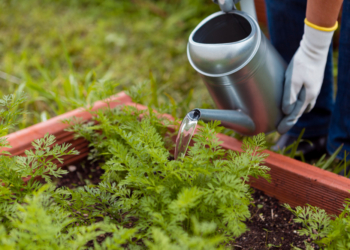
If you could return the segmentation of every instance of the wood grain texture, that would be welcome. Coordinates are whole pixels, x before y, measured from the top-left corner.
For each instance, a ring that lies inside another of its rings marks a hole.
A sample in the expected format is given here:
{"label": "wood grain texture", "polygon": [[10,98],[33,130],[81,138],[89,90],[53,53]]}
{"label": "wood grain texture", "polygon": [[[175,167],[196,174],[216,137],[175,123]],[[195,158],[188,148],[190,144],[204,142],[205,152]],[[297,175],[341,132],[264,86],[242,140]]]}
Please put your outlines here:
{"label": "wood grain texture", "polygon": [[[62,123],[62,120],[75,118],[79,118],[85,121],[92,119],[92,114],[88,111],[82,108],[80,108],[55,117],[44,122],[37,124],[16,132],[12,133],[6,137],[12,148],[0,148],[0,152],[4,151],[4,150],[8,151],[13,155],[23,155],[25,150],[33,148],[31,144],[34,140],[44,137],[47,133],[54,135],[58,144],[65,142],[68,143],[72,143],[76,147],[79,143],[83,143],[87,147],[87,141],[74,141],[72,133],[64,131],[70,125]],[[90,110],[94,111],[108,107],[107,100],[112,108],[123,104],[127,102],[131,102],[131,98],[124,93],[125,92],[121,92],[116,95],[111,97],[104,101],[97,101]]]}
{"label": "wood grain texture", "polygon": [[[265,165],[271,168],[270,174],[272,179],[271,184],[263,179],[256,179],[252,178],[250,185],[263,191],[267,194],[276,198],[282,203],[287,203],[294,207],[309,204],[325,209],[330,214],[339,214],[340,210],[343,206],[345,198],[350,198],[350,180],[344,177],[316,167],[267,150],[264,152],[269,154]],[[241,151],[241,142],[233,138],[220,134],[219,137],[223,143],[222,145],[225,149],[237,151]]]}

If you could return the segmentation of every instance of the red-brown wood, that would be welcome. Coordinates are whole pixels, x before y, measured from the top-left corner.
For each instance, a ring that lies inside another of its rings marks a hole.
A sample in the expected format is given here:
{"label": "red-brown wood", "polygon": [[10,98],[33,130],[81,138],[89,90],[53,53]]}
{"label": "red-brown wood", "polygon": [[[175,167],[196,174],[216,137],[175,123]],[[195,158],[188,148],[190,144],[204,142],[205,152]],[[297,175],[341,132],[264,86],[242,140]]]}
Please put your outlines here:
{"label": "red-brown wood", "polygon": [[[0,152],[5,150],[10,152],[13,155],[24,155],[24,151],[27,150],[32,149],[32,142],[37,139],[44,137],[47,133],[56,136],[56,144],[71,143],[74,148],[78,150],[81,154],[74,156],[76,155],[64,157],[64,165],[67,165],[71,163],[82,159],[87,156],[89,151],[88,144],[85,140],[81,139],[74,140],[72,133],[65,131],[70,125],[62,123],[62,120],[77,118],[87,121],[92,118],[92,114],[83,108],[80,108],[55,117],[46,121],[13,133],[7,136],[7,139],[12,148],[0,148]],[[91,109],[92,112],[100,109],[106,108],[108,104],[113,108],[119,105],[123,105],[128,102],[131,102],[131,98],[123,92],[111,97],[104,101],[97,101]]]}
{"label": "red-brown wood", "polygon": [[[331,214],[338,214],[345,198],[350,198],[348,190],[350,190],[350,180],[308,164],[265,150],[270,155],[266,160],[266,165],[271,168],[270,174],[272,181],[269,183],[263,179],[254,179],[250,182],[252,186],[263,191],[268,195],[276,197],[282,203],[288,203],[292,206],[310,204],[324,209]],[[66,143],[72,143],[75,148],[81,153],[77,156],[72,156],[66,157],[64,163],[60,167],[74,163],[86,157],[89,151],[88,143],[82,139],[74,140],[72,133],[64,131],[69,125],[61,123],[61,119],[69,119],[75,117],[80,117],[84,120],[90,120],[93,115],[83,109],[78,109],[46,121],[9,135],[8,140],[10,144],[14,147],[9,150],[13,155],[22,155],[26,149],[32,148],[31,142],[36,139],[41,138],[47,133],[55,135],[57,139],[57,144]],[[147,109],[143,105],[132,103],[131,98],[123,93],[121,93],[111,98],[110,106],[114,107],[118,105],[131,105],[141,109]],[[241,151],[241,142],[231,137],[219,133],[218,137],[223,142],[222,147],[229,150]],[[91,110],[96,110],[104,108],[108,105],[102,101],[96,103]],[[171,118],[170,114],[164,116]]]}
{"label": "red-brown wood", "polygon": [[[258,179],[252,178],[251,186],[263,191],[267,194],[275,197],[282,203],[287,203],[294,207],[309,204],[323,208],[330,214],[339,214],[340,210],[343,206],[345,198],[350,198],[350,180],[344,177],[316,167],[267,150],[264,152],[269,154],[265,165],[271,168],[270,174],[272,180],[270,184],[262,178]],[[223,142],[222,146],[226,149],[236,151],[241,151],[241,142],[226,135],[220,134],[219,137]]]}

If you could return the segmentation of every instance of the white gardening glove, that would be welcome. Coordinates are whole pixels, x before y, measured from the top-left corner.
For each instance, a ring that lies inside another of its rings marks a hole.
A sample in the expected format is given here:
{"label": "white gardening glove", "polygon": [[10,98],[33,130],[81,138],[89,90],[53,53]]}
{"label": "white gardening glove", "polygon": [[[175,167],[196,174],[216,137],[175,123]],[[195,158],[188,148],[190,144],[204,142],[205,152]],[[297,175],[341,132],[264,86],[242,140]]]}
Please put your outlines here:
{"label": "white gardening glove", "polygon": [[299,47],[289,65],[285,74],[284,90],[282,104],[282,109],[285,115],[286,115],[279,124],[277,128],[278,132],[282,134],[287,132],[297,121],[304,112],[309,112],[314,106],[321,89],[329,49],[334,31],[337,27],[337,23],[332,31],[322,31],[318,29],[309,26],[306,23],[304,29],[304,34]]}

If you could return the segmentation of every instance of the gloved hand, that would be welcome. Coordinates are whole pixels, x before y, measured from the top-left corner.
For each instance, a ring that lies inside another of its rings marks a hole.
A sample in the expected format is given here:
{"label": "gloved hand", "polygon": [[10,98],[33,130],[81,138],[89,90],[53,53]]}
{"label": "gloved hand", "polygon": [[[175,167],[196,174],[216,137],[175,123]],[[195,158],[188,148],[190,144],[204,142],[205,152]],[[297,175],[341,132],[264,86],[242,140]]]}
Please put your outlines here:
{"label": "gloved hand", "polygon": [[329,49],[334,31],[337,27],[337,23],[333,28],[324,28],[311,24],[305,18],[305,23],[304,34],[299,47],[289,65],[285,74],[284,90],[282,104],[282,109],[285,115],[286,115],[279,124],[277,128],[278,132],[282,134],[287,132],[297,121],[304,112],[309,112],[314,106],[321,89]]}

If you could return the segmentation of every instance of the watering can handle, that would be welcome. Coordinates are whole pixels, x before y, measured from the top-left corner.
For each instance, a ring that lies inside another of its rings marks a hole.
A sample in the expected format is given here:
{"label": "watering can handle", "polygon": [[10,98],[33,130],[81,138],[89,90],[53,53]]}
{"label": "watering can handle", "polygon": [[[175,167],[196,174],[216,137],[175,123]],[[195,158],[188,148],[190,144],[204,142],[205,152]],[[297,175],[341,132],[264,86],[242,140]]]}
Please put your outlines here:
{"label": "watering can handle", "polygon": [[241,0],[213,0],[213,2],[219,5],[221,10],[224,12],[229,12],[235,9],[236,9],[235,4],[236,4]]}
{"label": "watering can handle", "polygon": [[[213,0],[214,3],[218,4],[223,12],[229,12],[236,9],[235,4],[236,4],[241,1],[239,0]],[[255,20],[257,20],[257,16],[255,7],[254,0],[243,0],[241,3],[241,10],[247,13],[252,16]]]}

